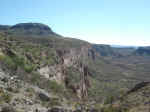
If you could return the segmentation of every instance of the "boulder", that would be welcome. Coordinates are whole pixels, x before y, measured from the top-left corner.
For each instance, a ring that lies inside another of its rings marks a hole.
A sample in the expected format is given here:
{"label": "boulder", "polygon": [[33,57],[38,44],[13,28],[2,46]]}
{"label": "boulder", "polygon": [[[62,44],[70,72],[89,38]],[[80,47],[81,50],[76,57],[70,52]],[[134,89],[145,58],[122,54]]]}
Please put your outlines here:
{"label": "boulder", "polygon": [[41,92],[38,94],[38,95],[41,100],[44,101],[50,101],[50,100],[49,96]]}

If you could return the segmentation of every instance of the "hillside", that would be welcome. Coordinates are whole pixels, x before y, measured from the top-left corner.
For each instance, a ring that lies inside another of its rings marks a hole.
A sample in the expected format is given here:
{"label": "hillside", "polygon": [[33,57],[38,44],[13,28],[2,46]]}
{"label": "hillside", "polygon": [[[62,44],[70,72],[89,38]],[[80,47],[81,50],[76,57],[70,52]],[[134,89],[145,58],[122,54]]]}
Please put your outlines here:
{"label": "hillside", "polygon": [[150,56],[150,47],[139,47],[134,53],[134,54],[142,56]]}
{"label": "hillside", "polygon": [[142,82],[138,84],[124,95],[121,99],[120,102],[120,107],[128,109],[129,112],[149,112],[150,110],[150,94],[149,96],[150,92],[150,82]]}
{"label": "hillside", "polygon": [[42,37],[54,36],[58,37],[56,36],[60,36],[59,35],[52,31],[51,28],[46,25],[39,23],[20,23],[12,26],[4,25],[0,25],[0,32],[8,32],[6,33],[16,36],[14,37],[22,36],[20,37],[26,36],[39,37],[43,36]]}
{"label": "hillside", "polygon": [[[149,56],[137,55],[133,52],[136,52],[136,49],[120,48],[114,48],[108,45],[99,45],[88,43],[88,42],[76,39],[63,37],[56,33],[48,26],[40,23],[21,23],[13,26],[1,25],[0,28],[0,76],[2,76],[0,85],[1,87],[2,98],[4,98],[0,104],[3,106],[9,105],[13,107],[22,111],[27,111],[35,109],[39,106],[38,110],[45,109],[42,111],[47,111],[56,107],[62,108],[70,110],[75,110],[83,108],[92,109],[97,109],[101,108],[103,104],[110,103],[110,99],[114,101],[118,99],[121,95],[131,89],[136,84],[143,81],[148,81],[150,77],[148,74],[150,73],[150,63]],[[5,94],[8,94],[7,98],[6,102],[5,100]],[[8,102],[8,96],[11,97]],[[30,105],[31,101],[33,105]],[[7,86],[4,84],[8,83]]]}

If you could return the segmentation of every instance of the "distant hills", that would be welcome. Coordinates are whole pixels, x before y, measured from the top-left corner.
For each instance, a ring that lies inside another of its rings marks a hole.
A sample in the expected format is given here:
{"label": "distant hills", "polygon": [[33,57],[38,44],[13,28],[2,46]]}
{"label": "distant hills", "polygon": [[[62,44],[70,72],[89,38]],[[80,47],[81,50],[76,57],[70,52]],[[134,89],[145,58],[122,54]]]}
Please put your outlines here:
{"label": "distant hills", "polygon": [[109,45],[97,44],[93,44],[93,48],[98,52],[99,52],[101,56],[119,56],[117,57],[122,56],[132,55],[145,56],[150,56],[150,47],[143,47],[129,46],[118,46],[118,45],[116,46],[112,45],[114,46]]}
{"label": "distant hills", "polygon": [[139,47],[134,53],[137,55],[141,55],[145,56],[150,55],[150,47]]}
{"label": "distant hills", "polygon": [[111,47],[118,48],[138,48],[140,46],[134,46],[122,45],[110,45]]}
{"label": "distant hills", "polygon": [[119,54],[115,52],[113,48],[109,45],[99,44],[93,44],[93,48],[98,52],[99,52],[101,56],[114,56],[119,55]]}
{"label": "distant hills", "polygon": [[55,33],[54,33],[49,26],[39,23],[19,23],[21,24],[12,25],[14,26],[4,25],[0,25],[0,31],[4,31],[12,34],[17,36],[18,35],[23,35],[38,36],[45,36],[54,35],[59,35]]}

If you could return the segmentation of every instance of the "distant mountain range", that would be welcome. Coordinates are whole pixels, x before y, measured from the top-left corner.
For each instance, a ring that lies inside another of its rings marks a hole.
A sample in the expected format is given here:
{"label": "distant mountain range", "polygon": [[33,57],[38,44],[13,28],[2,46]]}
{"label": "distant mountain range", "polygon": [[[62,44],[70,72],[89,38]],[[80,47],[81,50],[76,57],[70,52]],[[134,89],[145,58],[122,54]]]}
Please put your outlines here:
{"label": "distant mountain range", "polygon": [[120,48],[137,48],[141,46],[134,46],[122,45],[110,45],[111,47]]}

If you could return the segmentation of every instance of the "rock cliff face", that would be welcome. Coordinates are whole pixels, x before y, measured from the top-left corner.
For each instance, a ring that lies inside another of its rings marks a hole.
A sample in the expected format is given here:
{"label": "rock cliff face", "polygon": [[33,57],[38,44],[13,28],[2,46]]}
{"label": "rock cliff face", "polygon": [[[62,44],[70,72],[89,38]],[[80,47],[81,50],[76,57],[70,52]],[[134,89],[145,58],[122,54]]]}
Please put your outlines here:
{"label": "rock cliff face", "polygon": [[[55,42],[56,41],[47,39],[47,41],[43,41],[39,43],[40,38],[35,39],[31,40],[31,41],[27,39],[26,42],[21,42],[23,38],[17,37],[15,38],[7,37],[8,34],[6,32],[6,37],[3,36],[2,41],[6,42],[1,44],[1,54],[3,54],[4,59],[1,60],[5,60],[5,57],[10,59],[12,65],[10,66],[14,66],[14,70],[12,70],[12,74],[16,72],[17,75],[25,73],[22,71],[27,70],[24,72],[35,72],[39,73],[40,76],[45,78],[46,80],[55,81],[60,85],[64,85],[66,89],[69,89],[74,92],[76,96],[80,99],[84,99],[87,98],[88,94],[88,89],[90,86],[90,82],[89,78],[91,74],[88,65],[89,67],[89,60],[94,61],[98,55],[95,52],[90,44],[85,42],[79,46],[71,42],[73,41],[69,39],[59,39],[63,42],[59,44],[56,40],[57,47],[55,44],[52,48],[50,44],[54,44]],[[51,31],[48,27],[44,26],[42,26],[39,24],[17,24],[19,25],[12,26],[11,29],[23,29],[27,31],[31,29],[41,28],[39,29],[41,30],[47,30]],[[48,46],[44,49],[42,48],[49,43]],[[30,78],[25,75],[22,77]],[[9,63],[1,62],[5,64],[10,64]],[[11,48],[12,45],[15,48]],[[64,45],[60,44],[65,43]],[[73,47],[73,46],[77,46],[78,47]],[[29,45],[27,44],[29,41]],[[65,48],[64,50],[63,45]],[[20,66],[16,65],[19,64]]]}
{"label": "rock cliff face", "polygon": [[[55,44],[53,40],[49,40],[39,43],[38,39],[33,38],[33,40],[22,40],[25,38],[16,37],[12,37],[6,33],[0,35],[0,70],[3,69],[3,72],[0,71],[0,76],[9,76],[1,80],[3,81],[7,81],[8,87],[0,83],[1,87],[3,85],[2,91],[8,92],[10,96],[9,102],[4,101],[1,107],[5,107],[0,109],[3,111],[8,104],[11,108],[12,107],[18,111],[34,111],[45,112],[53,110],[53,106],[60,111],[64,110],[63,108],[68,111],[72,111],[76,109],[76,105],[75,104],[79,101],[88,100],[88,90],[91,86],[90,79],[91,74],[89,66],[89,60],[94,61],[97,57],[90,44],[85,42],[78,47],[79,43],[72,45],[72,40],[70,45],[70,39],[61,39],[62,43],[58,44],[56,47],[51,47],[50,44]],[[38,41],[38,42],[33,41],[35,40]],[[49,44],[46,43],[49,42]]]}
{"label": "rock cliff face", "polygon": [[[76,49],[72,49],[61,51],[63,50],[56,50],[57,57],[59,57],[58,62],[57,64],[53,65],[45,66],[38,69],[39,73],[45,77],[51,80],[55,80],[56,82],[60,84],[64,83],[64,84],[75,92],[80,99],[84,98],[88,96],[88,94],[87,92],[90,85],[89,79],[88,78],[90,74],[89,72],[88,65],[87,61],[85,60],[89,59],[93,60],[95,56],[92,52],[91,53],[90,46],[88,47],[82,47],[80,51]],[[74,76],[77,77],[79,79],[78,81],[73,83],[70,85],[69,86],[70,81],[68,77],[69,77],[70,73],[69,72],[73,72],[74,71],[70,71],[68,72],[68,69],[71,69],[69,68],[77,70],[75,71],[78,73],[73,75],[81,74],[78,76]]]}

